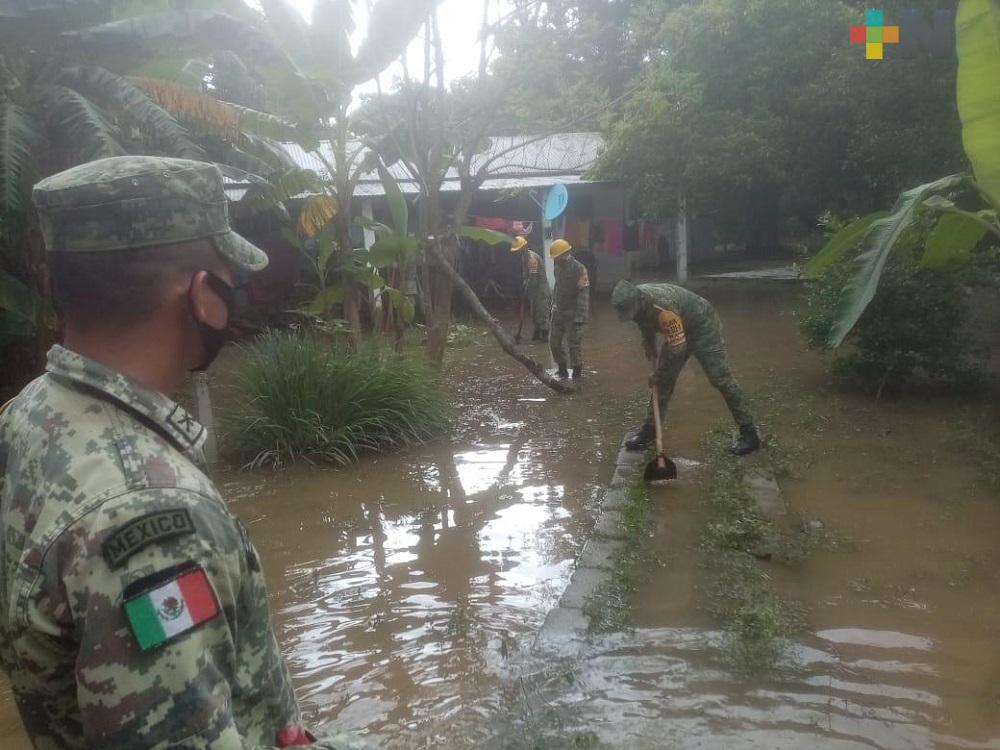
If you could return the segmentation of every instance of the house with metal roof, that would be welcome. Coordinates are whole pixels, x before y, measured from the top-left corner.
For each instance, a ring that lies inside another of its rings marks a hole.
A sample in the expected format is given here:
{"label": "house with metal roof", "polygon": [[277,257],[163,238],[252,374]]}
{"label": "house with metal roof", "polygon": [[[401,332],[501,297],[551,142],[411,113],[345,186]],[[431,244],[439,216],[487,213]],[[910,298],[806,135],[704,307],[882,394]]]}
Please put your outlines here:
{"label": "house with metal roof", "polygon": [[[605,143],[599,132],[493,136],[472,161],[472,173],[482,180],[469,211],[468,223],[526,236],[535,250],[545,250],[554,238],[569,239],[578,258],[588,266],[595,289],[607,292],[619,278],[628,277],[632,266],[656,264],[672,243],[674,224],[630,221],[626,184],[592,178],[591,173]],[[491,247],[463,239],[464,251],[459,259],[459,270],[474,289],[488,297],[491,290],[503,297],[515,298],[520,288],[520,263],[505,247]],[[375,218],[389,218],[385,195],[377,170],[361,175],[355,191],[355,212]],[[336,162],[329,143],[322,143],[317,151],[308,151],[293,142],[282,145],[292,160],[301,168],[312,170],[325,180],[333,179],[326,165]],[[552,222],[544,220],[543,207],[548,191],[561,184],[570,196],[564,213]],[[388,166],[404,194],[415,201],[420,192],[418,180],[401,161]],[[442,184],[442,196],[446,205],[462,191],[458,171],[452,166]],[[248,187],[229,183],[227,193],[237,201]],[[353,143],[353,162],[361,162],[366,155],[364,144]],[[357,242],[370,246],[375,237],[359,235]],[[545,253],[550,284],[553,278],[552,262]]]}

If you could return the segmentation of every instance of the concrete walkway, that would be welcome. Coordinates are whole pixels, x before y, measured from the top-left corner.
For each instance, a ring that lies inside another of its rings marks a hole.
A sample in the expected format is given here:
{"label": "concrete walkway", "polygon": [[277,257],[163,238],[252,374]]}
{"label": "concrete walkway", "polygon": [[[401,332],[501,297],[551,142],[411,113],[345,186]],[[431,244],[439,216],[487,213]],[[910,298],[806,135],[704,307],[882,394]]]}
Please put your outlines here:
{"label": "concrete walkway", "polygon": [[571,656],[579,651],[584,644],[590,625],[590,619],[584,611],[587,600],[595,595],[598,589],[606,580],[624,543],[622,528],[622,510],[627,502],[629,489],[642,472],[649,458],[646,452],[630,452],[625,450],[623,441],[616,462],[613,476],[601,502],[600,511],[593,534],[585,544],[569,584],[563,593],[557,606],[549,612],[536,638],[533,649],[536,654],[548,656]]}

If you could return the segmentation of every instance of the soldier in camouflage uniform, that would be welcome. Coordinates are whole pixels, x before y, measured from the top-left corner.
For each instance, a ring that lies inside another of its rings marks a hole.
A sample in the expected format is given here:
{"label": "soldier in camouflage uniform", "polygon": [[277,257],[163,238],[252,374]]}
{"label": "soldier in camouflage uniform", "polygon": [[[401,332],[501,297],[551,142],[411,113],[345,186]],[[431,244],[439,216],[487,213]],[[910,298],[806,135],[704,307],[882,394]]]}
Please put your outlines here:
{"label": "soldier in camouflage uniform", "polygon": [[[230,230],[221,174],[212,164],[151,157],[115,157],[86,164],[43,180],[33,191],[50,260],[54,299],[65,317],[65,344],[49,351],[47,370],[7,405],[0,416],[0,661],[9,677],[26,730],[35,748],[267,748],[309,744],[287,669],[271,627],[264,576],[246,529],[233,515],[203,469],[204,428],[167,396],[187,370],[206,366],[218,351],[230,314],[235,279],[266,266],[268,256]],[[333,732],[312,744],[326,750],[364,747],[362,740]]]}
{"label": "soldier in camouflage uniform", "polygon": [[[717,313],[707,300],[682,287],[669,284],[647,284],[636,286],[621,280],[612,292],[612,303],[623,321],[635,321],[639,327],[647,360],[657,365],[650,383],[658,386],[661,415],[664,416],[678,377],[691,353],[697,358],[713,386],[722,394],[739,428],[739,435],[729,449],[736,455],[746,455],[760,448],[760,439],[744,393],[736,380],[727,358],[721,323]],[[629,450],[643,450],[656,438],[651,405],[648,417],[641,429],[626,443]],[[657,362],[656,337],[659,333],[664,339]]]}
{"label": "soldier in camouflage uniform", "polygon": [[518,236],[511,247],[511,253],[521,253],[522,259],[523,298],[530,306],[533,325],[533,332],[532,341],[546,342],[549,337],[548,327],[551,304],[551,295],[542,258],[529,247],[527,238]]}
{"label": "soldier in camouflage uniform", "polygon": [[586,267],[572,256],[572,247],[567,241],[560,239],[553,242],[550,248],[550,255],[555,261],[555,286],[551,316],[549,346],[557,368],[557,376],[564,378],[569,377],[564,340],[568,350],[573,379],[580,379],[582,375],[582,333],[589,316],[589,300],[590,282]]}

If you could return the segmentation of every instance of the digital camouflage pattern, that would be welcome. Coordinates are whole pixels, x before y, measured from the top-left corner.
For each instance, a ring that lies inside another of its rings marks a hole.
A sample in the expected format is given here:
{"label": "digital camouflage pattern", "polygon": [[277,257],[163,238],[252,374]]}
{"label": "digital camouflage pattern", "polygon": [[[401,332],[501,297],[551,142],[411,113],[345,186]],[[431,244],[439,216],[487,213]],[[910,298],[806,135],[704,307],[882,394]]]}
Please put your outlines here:
{"label": "digital camouflage pattern", "polygon": [[524,297],[530,306],[535,334],[543,333],[548,330],[551,301],[551,293],[546,276],[544,262],[538,254],[526,248],[522,251],[523,293]]}
{"label": "digital camouflage pattern", "polygon": [[[36,748],[259,748],[274,747],[279,732],[301,720],[287,669],[271,628],[265,585],[258,557],[243,525],[231,513],[202,468],[203,427],[169,398],[57,345],[50,351],[47,372],[26,387],[0,416],[0,662],[9,677],[23,722]],[[221,613],[163,645],[142,653],[123,611],[123,594],[193,565],[205,571]],[[366,742],[337,733],[323,738],[313,746],[326,750],[366,747]]]}
{"label": "digital camouflage pattern", "polygon": [[[696,357],[712,384],[723,396],[737,424],[743,428],[754,424],[747,400],[733,373],[727,357],[721,322],[716,311],[707,300],[685,288],[669,284],[647,284],[635,286],[622,280],[613,290],[612,302],[623,319],[633,319],[638,324],[647,358],[657,357],[656,342],[658,334],[664,338],[659,352],[656,369],[661,415],[665,419],[667,407],[681,371],[691,355]],[[652,405],[646,422],[653,422]]]}
{"label": "digital camouflage pattern", "polygon": [[63,171],[44,180],[33,187],[33,201],[38,211],[45,244],[48,252],[96,252],[134,249],[211,238],[219,252],[242,270],[251,271],[263,270],[268,260],[265,253],[231,230],[221,171],[215,165],[196,161],[148,156],[123,156],[97,160]]}
{"label": "digital camouflage pattern", "polygon": [[589,319],[589,302],[590,284],[588,271],[583,264],[571,256],[565,254],[555,261],[554,273],[555,277],[554,297],[550,325],[550,348],[555,364],[564,368],[567,362],[565,349],[568,349],[570,366],[574,368],[582,368],[582,327]]}

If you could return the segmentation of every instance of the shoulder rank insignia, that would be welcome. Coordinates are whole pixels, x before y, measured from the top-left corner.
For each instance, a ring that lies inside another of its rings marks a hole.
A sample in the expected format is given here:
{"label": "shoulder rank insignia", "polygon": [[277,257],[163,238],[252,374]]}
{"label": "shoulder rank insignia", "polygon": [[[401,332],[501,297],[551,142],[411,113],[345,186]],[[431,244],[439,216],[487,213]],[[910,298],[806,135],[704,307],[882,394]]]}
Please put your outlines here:
{"label": "shoulder rank insignia", "polygon": [[155,542],[196,531],[188,509],[176,509],[155,512],[133,519],[110,535],[102,544],[103,557],[112,569],[118,568],[129,558],[137,552]]}
{"label": "shoulder rank insignia", "polygon": [[147,577],[131,584],[126,590],[123,606],[127,620],[141,650],[146,651],[156,648],[194,629],[217,616],[220,610],[215,594],[204,570],[200,566],[188,564]]}
{"label": "shoulder rank insignia", "polygon": [[686,336],[682,319],[675,312],[658,308],[659,310],[658,323],[660,331],[664,337],[668,345],[672,347],[683,346],[686,342]]}

